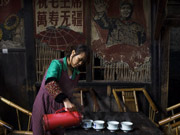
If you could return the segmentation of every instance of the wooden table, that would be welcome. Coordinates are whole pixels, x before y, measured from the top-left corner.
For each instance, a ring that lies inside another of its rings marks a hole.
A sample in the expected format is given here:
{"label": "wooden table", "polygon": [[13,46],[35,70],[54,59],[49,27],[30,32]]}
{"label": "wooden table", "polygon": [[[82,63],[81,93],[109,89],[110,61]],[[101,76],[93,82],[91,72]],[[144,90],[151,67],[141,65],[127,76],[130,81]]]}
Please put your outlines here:
{"label": "wooden table", "polygon": [[94,113],[88,113],[84,114],[84,119],[87,118],[94,120],[100,119],[105,121],[107,124],[107,121],[111,120],[115,120],[120,122],[123,121],[128,120],[133,122],[134,126],[133,125],[134,129],[133,130],[127,133],[126,133],[121,130],[120,129],[114,132],[110,132],[106,127],[107,127],[106,123],[104,129],[100,131],[96,131],[96,130],[92,128],[87,130],[85,130],[81,127],[80,126],[78,127],[70,128],[65,130],[65,135],[163,135],[163,134],[160,129],[157,128],[143,113],[129,112],[98,112]]}

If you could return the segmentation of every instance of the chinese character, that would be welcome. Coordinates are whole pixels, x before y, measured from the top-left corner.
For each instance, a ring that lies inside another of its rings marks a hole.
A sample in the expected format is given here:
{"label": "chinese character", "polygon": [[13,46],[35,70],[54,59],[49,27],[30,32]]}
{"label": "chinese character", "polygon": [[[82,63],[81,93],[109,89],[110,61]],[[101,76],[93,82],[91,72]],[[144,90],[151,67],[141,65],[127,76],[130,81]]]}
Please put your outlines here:
{"label": "chinese character", "polygon": [[[63,6],[61,6],[61,8],[70,8],[70,6],[68,6],[69,4],[68,3],[70,3],[70,0],[61,0],[62,3],[63,3]],[[68,5],[67,4],[68,4]]]}
{"label": "chinese character", "polygon": [[82,11],[72,11],[72,24],[75,26],[82,26],[82,18],[83,14]]}
{"label": "chinese character", "polygon": [[49,16],[50,22],[52,25],[56,26],[58,21],[58,12],[51,11],[53,12],[49,12]]}
{"label": "chinese character", "polygon": [[65,25],[66,26],[70,26],[70,24],[68,24],[68,18],[71,16],[66,14],[71,12],[69,11],[61,11],[61,13],[65,14],[60,16],[61,17],[63,17],[63,21],[61,25],[62,27],[64,23]]}
{"label": "chinese character", "polygon": [[72,0],[72,7],[75,8],[81,8],[82,4],[82,1],[80,0]]}
{"label": "chinese character", "polygon": [[58,2],[58,0],[51,0],[48,2],[52,4],[52,8],[58,8],[59,7]]}
{"label": "chinese character", "polygon": [[47,12],[40,12],[39,10],[38,15],[38,17],[37,26],[42,25],[47,26],[47,22],[46,18]]}
{"label": "chinese character", "polygon": [[39,5],[39,8],[47,8],[48,7],[47,4],[47,0],[38,0],[37,5]]}

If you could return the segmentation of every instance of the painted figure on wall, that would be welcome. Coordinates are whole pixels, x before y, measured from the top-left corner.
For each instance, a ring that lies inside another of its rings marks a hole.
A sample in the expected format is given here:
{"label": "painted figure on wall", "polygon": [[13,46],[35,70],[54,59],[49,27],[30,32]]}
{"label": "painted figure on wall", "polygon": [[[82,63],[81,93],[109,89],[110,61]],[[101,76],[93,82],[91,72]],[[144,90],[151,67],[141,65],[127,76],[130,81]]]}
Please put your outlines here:
{"label": "painted figure on wall", "polygon": [[144,0],[92,0],[92,15],[93,17],[91,21],[92,30],[91,31],[91,44],[94,54],[94,58],[100,59],[101,66],[104,71],[104,79],[109,80],[132,81],[137,81],[146,82],[150,81],[150,76],[151,56],[150,52],[151,36],[151,14],[150,1]]}
{"label": "painted figure on wall", "polygon": [[94,17],[95,22],[103,29],[108,29],[108,35],[107,39],[106,44],[107,47],[111,46],[115,44],[123,44],[141,46],[146,40],[146,34],[144,29],[143,26],[137,23],[131,19],[131,18],[133,11],[133,6],[131,3],[124,1],[126,2],[121,2],[120,5],[119,9],[121,14],[120,18],[109,18],[106,13],[107,11],[107,3],[101,0],[95,0],[94,6],[95,6],[96,13]]}

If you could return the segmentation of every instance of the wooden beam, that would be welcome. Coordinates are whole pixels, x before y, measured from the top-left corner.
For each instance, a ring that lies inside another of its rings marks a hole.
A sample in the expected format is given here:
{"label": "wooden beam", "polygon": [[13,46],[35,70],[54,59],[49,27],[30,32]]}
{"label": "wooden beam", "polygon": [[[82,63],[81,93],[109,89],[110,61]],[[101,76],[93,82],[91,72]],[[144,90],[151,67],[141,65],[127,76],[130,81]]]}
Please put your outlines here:
{"label": "wooden beam", "polygon": [[165,10],[167,7],[167,1],[169,0],[159,0],[157,8],[157,13],[155,23],[155,29],[154,38],[157,40],[159,37],[161,29],[163,25],[164,20],[166,16],[166,14]]}

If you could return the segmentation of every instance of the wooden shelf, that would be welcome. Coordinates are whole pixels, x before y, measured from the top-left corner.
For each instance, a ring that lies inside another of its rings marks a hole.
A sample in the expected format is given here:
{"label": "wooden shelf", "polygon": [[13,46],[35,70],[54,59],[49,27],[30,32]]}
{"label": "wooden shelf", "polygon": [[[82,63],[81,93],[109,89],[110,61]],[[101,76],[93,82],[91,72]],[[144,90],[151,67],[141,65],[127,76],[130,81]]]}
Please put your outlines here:
{"label": "wooden shelf", "polygon": [[7,55],[9,52],[25,52],[27,50],[24,48],[1,48],[0,51],[0,53],[6,54],[7,53],[3,53],[3,49],[7,49],[8,51]]}

